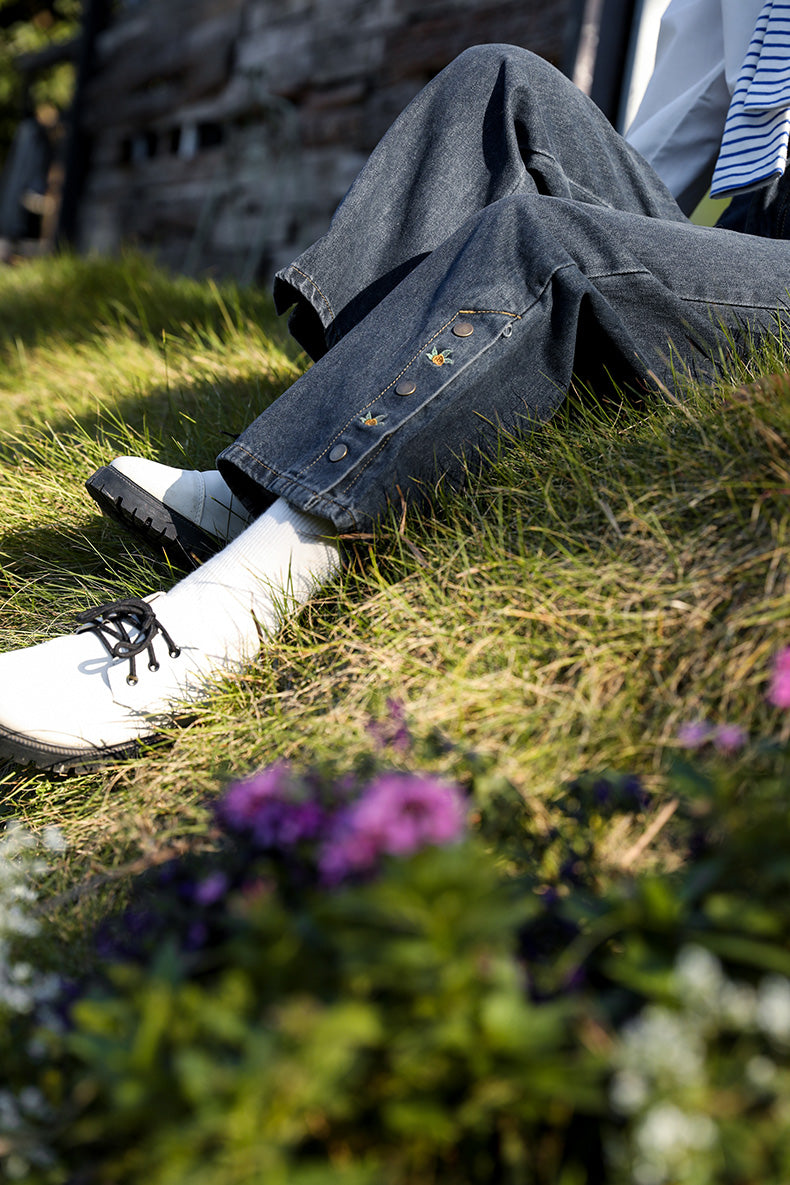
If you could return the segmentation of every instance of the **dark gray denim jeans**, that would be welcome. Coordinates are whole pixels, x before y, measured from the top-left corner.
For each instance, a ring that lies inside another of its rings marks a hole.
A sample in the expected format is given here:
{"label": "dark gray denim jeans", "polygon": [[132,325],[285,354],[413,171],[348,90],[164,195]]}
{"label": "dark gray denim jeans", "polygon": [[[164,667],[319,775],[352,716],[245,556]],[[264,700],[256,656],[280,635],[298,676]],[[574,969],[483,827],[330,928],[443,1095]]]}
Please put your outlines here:
{"label": "dark gray denim jeans", "polygon": [[522,433],[550,417],[564,398],[573,376],[610,375],[642,393],[672,384],[678,366],[707,373],[726,345],[725,327],[739,337],[774,325],[790,288],[790,242],[690,224],[646,162],[615,133],[597,108],[546,62],[517,47],[498,45],[467,50],[416,97],[377,147],[339,208],[327,234],[275,278],[275,299],[280,311],[294,304],[290,329],[317,362],[220,455],[218,465],[232,488],[253,507],[274,494],[331,521],[340,532],[368,527],[391,503],[430,494],[437,481],[459,481],[464,461],[496,452],[502,433]]}

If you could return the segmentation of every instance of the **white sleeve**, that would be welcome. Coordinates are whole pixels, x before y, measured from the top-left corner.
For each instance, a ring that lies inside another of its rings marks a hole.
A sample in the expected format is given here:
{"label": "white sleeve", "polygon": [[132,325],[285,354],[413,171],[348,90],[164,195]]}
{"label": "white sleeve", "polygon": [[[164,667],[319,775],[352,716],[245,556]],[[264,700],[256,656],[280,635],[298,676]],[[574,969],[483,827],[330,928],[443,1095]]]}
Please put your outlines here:
{"label": "white sleeve", "polygon": [[[727,0],[671,0],[661,23],[654,70],[634,119],[626,132],[626,139],[649,161],[684,209],[689,213],[706,192],[718,152],[730,97],[725,74],[725,57],[722,9]],[[751,0],[734,0],[740,4],[751,6]],[[743,53],[754,26],[753,22]]]}

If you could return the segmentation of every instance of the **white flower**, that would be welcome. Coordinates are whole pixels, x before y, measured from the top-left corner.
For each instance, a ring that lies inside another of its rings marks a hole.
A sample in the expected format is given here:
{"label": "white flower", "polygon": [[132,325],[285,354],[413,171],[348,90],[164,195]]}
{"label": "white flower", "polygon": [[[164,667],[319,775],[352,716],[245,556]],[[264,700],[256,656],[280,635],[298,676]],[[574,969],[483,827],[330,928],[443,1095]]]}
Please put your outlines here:
{"label": "white flower", "polygon": [[[19,824],[13,821],[0,830],[0,1012],[31,1013],[37,1005],[53,1000],[57,987],[57,980],[52,975],[43,975],[23,959],[17,959],[15,952],[20,939],[35,937],[41,928],[32,910],[38,899],[32,880],[43,874],[47,866],[35,855],[40,849],[38,840]],[[48,829],[43,840],[51,850],[63,844],[56,829]]]}
{"label": "white flower", "polygon": [[675,971],[681,996],[684,1000],[694,1003],[700,1002],[708,1004],[716,999],[724,981],[721,964],[717,958],[705,948],[698,945],[687,945],[680,950],[676,960]]}
{"label": "white flower", "polygon": [[660,1180],[667,1180],[684,1176],[683,1170],[693,1164],[697,1154],[710,1150],[716,1144],[718,1133],[716,1125],[707,1115],[687,1113],[671,1102],[661,1102],[654,1105],[646,1114],[636,1132],[636,1141],[643,1168],[650,1164],[661,1173]]}
{"label": "white flower", "polygon": [[647,1113],[637,1131],[637,1140],[640,1150],[649,1156],[663,1158],[684,1141],[686,1118],[683,1113],[676,1105],[667,1102],[654,1105]]}
{"label": "white flower", "polygon": [[49,825],[44,828],[41,835],[41,842],[46,850],[55,853],[61,853],[66,850],[67,844],[64,836],[58,827]]}
{"label": "white flower", "polygon": [[698,1031],[696,1018],[653,1004],[623,1028],[623,1041],[618,1059],[622,1067],[667,1083],[686,1084],[698,1081],[704,1074],[705,1045]]}
{"label": "white flower", "polygon": [[18,1095],[18,1101],[21,1112],[29,1118],[42,1118],[49,1114],[49,1106],[40,1090],[31,1086],[22,1088]]}
{"label": "white flower", "polygon": [[647,1082],[643,1076],[630,1069],[624,1069],[615,1074],[610,1089],[610,1099],[613,1107],[622,1114],[626,1115],[633,1114],[641,1109],[646,1102],[649,1094]]}
{"label": "white flower", "polygon": [[0,1133],[7,1133],[17,1131],[21,1125],[21,1120],[16,1100],[9,1090],[2,1090],[0,1093]]}
{"label": "white flower", "polygon": [[[46,865],[36,854],[40,849],[39,842],[22,827],[12,822],[0,830],[0,1024],[6,1023],[7,1014],[28,1014],[38,1010],[37,1019],[49,1027],[49,1006],[60,989],[58,976],[39,972],[34,965],[16,953],[27,945],[19,940],[38,935],[40,927],[32,909],[38,900],[34,881],[46,871]],[[44,1095],[32,1085],[22,1088],[17,1097],[11,1091],[0,1089],[0,1177],[4,1181],[29,1179],[33,1168],[53,1164],[52,1152],[40,1141],[36,1127],[49,1117],[49,1109]],[[55,829],[48,829],[43,842],[49,850],[59,850],[63,843]]]}
{"label": "white flower", "polygon": [[756,1021],[761,1030],[773,1041],[784,1044],[790,1043],[790,981],[783,977],[777,975],[766,977],[760,984],[757,995],[756,1010]]}
{"label": "white flower", "polygon": [[749,1030],[753,1028],[755,1021],[757,998],[757,994],[754,988],[746,984],[737,984],[727,980],[721,989],[719,1002],[721,1018],[724,1023],[740,1030]]}
{"label": "white flower", "polygon": [[633,1171],[633,1176],[635,1185],[662,1185],[666,1178],[665,1174],[652,1163],[644,1161],[638,1161],[635,1165]]}
{"label": "white flower", "polygon": [[759,1089],[767,1088],[775,1081],[778,1071],[776,1064],[767,1056],[755,1055],[748,1060],[745,1069],[746,1078]]}
{"label": "white flower", "polygon": [[21,1156],[15,1153],[8,1156],[5,1160],[3,1166],[8,1180],[13,1181],[21,1180],[28,1176],[31,1166],[28,1161]]}

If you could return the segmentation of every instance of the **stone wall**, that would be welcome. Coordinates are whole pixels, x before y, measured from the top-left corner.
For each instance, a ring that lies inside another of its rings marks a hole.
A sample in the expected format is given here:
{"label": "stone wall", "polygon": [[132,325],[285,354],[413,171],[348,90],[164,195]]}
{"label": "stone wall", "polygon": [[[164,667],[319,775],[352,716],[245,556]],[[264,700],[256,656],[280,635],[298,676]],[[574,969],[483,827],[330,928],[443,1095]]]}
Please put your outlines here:
{"label": "stone wall", "polygon": [[485,41],[505,41],[523,45],[558,63],[563,57],[572,0],[166,0],[140,0],[126,7],[98,40],[96,68],[87,92],[85,127],[91,142],[90,164],[80,199],[78,247],[109,252],[130,241],[155,252],[162,261],[179,270],[233,274],[242,279],[264,278],[320,233],[376,141],[423,84],[464,48]]}

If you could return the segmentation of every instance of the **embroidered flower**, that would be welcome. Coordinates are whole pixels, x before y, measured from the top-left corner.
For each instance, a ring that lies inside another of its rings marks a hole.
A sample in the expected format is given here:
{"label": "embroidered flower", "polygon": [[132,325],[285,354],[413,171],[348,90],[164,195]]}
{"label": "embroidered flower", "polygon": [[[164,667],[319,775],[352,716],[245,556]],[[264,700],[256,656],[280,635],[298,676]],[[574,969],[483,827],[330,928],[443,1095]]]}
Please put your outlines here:
{"label": "embroidered flower", "polygon": [[439,352],[434,346],[426,356],[433,364],[440,366],[447,364],[453,364],[452,351],[449,349]]}

